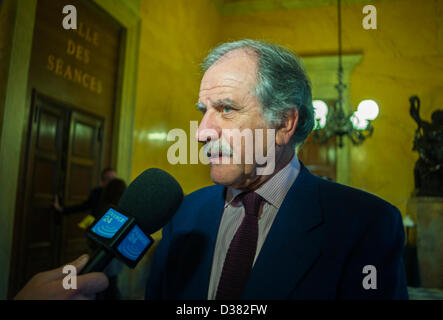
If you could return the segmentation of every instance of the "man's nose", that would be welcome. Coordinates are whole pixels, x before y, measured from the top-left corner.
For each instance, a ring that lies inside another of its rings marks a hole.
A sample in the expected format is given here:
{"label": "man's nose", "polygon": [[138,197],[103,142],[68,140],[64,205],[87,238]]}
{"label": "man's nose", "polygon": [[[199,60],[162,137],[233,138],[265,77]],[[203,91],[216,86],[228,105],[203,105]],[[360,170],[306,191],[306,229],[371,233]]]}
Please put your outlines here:
{"label": "man's nose", "polygon": [[220,129],[216,121],[215,116],[211,111],[207,111],[203,117],[198,128],[196,132],[196,139],[200,142],[205,142],[218,139],[220,135]]}

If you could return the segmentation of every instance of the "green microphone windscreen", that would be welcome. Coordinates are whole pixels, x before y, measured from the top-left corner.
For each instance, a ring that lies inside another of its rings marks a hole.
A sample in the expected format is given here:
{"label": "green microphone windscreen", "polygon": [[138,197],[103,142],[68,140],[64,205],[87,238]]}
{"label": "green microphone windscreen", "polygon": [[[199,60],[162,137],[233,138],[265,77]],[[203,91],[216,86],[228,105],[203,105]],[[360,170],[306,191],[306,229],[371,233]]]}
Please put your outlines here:
{"label": "green microphone windscreen", "polygon": [[118,207],[135,218],[137,225],[147,234],[151,234],[159,230],[170,221],[182,202],[183,196],[183,192],[180,185],[169,173],[157,168],[150,168],[141,173],[126,189],[119,202]]}

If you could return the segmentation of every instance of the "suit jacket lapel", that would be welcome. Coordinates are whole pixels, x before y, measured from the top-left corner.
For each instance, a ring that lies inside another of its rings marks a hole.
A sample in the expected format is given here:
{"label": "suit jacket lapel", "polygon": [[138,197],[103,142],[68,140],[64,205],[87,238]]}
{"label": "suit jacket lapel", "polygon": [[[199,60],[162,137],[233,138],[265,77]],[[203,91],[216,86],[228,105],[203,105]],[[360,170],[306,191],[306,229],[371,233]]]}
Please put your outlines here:
{"label": "suit jacket lapel", "polygon": [[319,202],[318,187],[318,181],[302,164],[300,172],[294,183],[290,189],[278,212],[257,259],[245,288],[242,298],[247,299],[267,299],[271,296],[276,299],[286,299],[302,277],[310,268],[320,254],[320,247],[315,243],[319,234],[311,232],[313,228],[322,222],[322,214]]}
{"label": "suit jacket lapel", "polygon": [[195,230],[199,233],[204,235],[205,247],[196,271],[191,281],[187,286],[184,293],[183,298],[188,299],[197,299],[206,300],[209,286],[210,275],[216,240],[225,201],[224,198],[225,187],[223,186],[215,185],[216,190],[212,194],[212,196],[207,198],[204,204],[200,207],[198,215],[199,217]]}

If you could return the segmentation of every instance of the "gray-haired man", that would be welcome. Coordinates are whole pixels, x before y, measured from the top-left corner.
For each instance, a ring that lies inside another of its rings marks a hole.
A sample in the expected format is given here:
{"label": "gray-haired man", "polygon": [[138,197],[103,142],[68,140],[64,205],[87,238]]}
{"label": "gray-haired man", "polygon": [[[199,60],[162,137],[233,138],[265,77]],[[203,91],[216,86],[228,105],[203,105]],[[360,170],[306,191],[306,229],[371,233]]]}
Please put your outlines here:
{"label": "gray-haired man", "polygon": [[163,237],[155,255],[146,290],[146,299],[408,299],[402,256],[404,237],[401,215],[395,207],[373,195],[315,177],[296,159],[295,146],[304,141],[314,124],[310,83],[296,57],[288,50],[276,45],[250,40],[242,40],[223,44],[213,50],[204,61],[204,74],[201,82],[198,105],[203,115],[197,134],[198,140],[205,144],[227,145],[229,149],[239,152],[245,160],[251,149],[241,140],[236,139],[232,132],[272,130],[274,139],[269,143],[265,136],[254,136],[254,149],[259,145],[263,154],[272,147],[275,152],[272,174],[257,174],[262,165],[257,162],[255,149],[251,163],[231,161],[234,153],[225,153],[216,148],[208,148],[212,179],[216,185],[200,189],[186,196],[179,210],[172,220],[163,230]]}
{"label": "gray-haired man", "polygon": [[[204,75],[201,83],[198,106],[204,115],[197,132],[197,139],[206,145],[216,142],[233,152],[221,152],[216,148],[207,148],[211,166],[211,176],[216,185],[200,189],[186,196],[176,215],[163,229],[163,236],[155,254],[146,289],[146,299],[408,299],[402,255],[404,235],[401,216],[398,209],[376,196],[313,176],[295,156],[295,146],[303,141],[311,131],[314,123],[309,82],[296,57],[285,48],[254,40],[243,40],[224,44],[213,50],[204,62]],[[236,151],[246,160],[250,148],[235,138],[239,132],[247,130],[268,132],[269,128],[273,133],[273,141],[255,135],[254,148],[260,145],[262,154],[274,149],[272,173],[258,174],[260,167],[268,164],[258,164],[255,149],[252,163],[232,161]],[[60,284],[60,270],[53,270],[35,277],[16,298],[63,297]],[[88,297],[105,288],[107,278],[101,273],[79,276],[79,289],[74,298]]]}

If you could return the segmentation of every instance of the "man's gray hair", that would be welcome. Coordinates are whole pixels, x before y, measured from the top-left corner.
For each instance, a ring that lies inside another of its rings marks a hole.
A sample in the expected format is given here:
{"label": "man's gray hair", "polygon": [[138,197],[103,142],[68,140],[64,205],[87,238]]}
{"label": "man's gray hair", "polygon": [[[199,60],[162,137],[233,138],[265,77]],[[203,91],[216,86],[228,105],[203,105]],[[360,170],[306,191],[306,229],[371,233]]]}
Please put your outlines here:
{"label": "man's gray hair", "polygon": [[314,126],[314,113],[312,102],[311,85],[301,63],[295,54],[281,46],[261,41],[247,39],[239,40],[239,41],[224,43],[214,48],[204,60],[202,64],[203,71],[206,72],[212,65],[229,52],[238,49],[244,49],[254,54],[258,58],[257,79],[257,85],[255,89],[255,93],[260,103],[264,117],[271,126],[276,127],[282,124],[286,117],[287,112],[295,108],[298,110],[298,121],[295,132],[290,141],[296,145],[303,142],[312,130]]}

